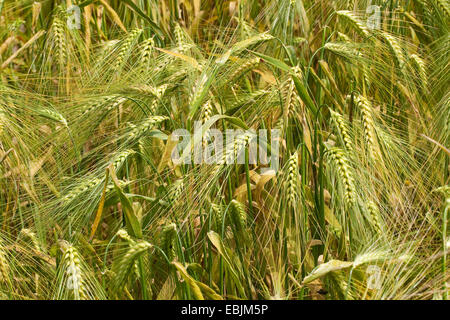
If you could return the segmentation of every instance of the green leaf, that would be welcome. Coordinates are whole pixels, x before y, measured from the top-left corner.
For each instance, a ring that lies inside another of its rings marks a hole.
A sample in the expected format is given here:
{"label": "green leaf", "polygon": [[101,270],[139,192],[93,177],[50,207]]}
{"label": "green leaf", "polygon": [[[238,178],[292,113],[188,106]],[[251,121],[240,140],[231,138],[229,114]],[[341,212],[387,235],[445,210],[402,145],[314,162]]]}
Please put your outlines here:
{"label": "green leaf", "polygon": [[126,225],[129,233],[133,236],[140,239],[142,238],[142,231],[141,226],[138,219],[135,214],[133,208],[132,203],[122,190],[118,181],[113,164],[110,164],[109,169],[110,175],[113,181],[115,189],[119,197],[122,207],[123,211],[125,215]]}
{"label": "green leaf", "polygon": [[204,298],[200,288],[198,285],[196,280],[190,276],[184,266],[178,262],[174,262],[172,263],[180,273],[182,277],[186,282],[192,291],[193,294],[195,299],[200,300],[204,300]]}
{"label": "green leaf", "polygon": [[[233,279],[238,290],[243,297],[245,297],[245,292],[241,282],[237,273],[233,265],[232,261],[235,261],[236,265],[239,262],[231,256],[231,251],[226,248],[223,243],[219,235],[213,231],[208,232],[208,237],[211,242],[217,250],[219,254],[223,257],[225,264],[232,278]],[[241,269],[238,264],[238,269]]]}
{"label": "green leaf", "polygon": [[124,2],[126,4],[134,11],[147,21],[150,25],[153,30],[157,33],[160,38],[164,37],[164,35],[162,31],[157,24],[150,19],[133,1],[129,0],[122,0],[122,2]]}
{"label": "green leaf", "polygon": [[265,61],[284,71],[285,71],[289,72],[291,69],[288,65],[281,61],[275,58],[262,54],[258,52],[251,51],[253,54],[261,58]]}
{"label": "green leaf", "polygon": [[292,74],[297,91],[300,97],[305,103],[310,110],[314,115],[317,113],[317,109],[307,90],[307,89],[302,81],[294,74]]}
{"label": "green leaf", "polygon": [[337,260],[331,260],[326,263],[321,264],[312,271],[309,275],[305,277],[302,283],[302,284],[306,284],[326,275],[326,274],[340,270],[349,268],[353,266],[353,262],[349,262]]}

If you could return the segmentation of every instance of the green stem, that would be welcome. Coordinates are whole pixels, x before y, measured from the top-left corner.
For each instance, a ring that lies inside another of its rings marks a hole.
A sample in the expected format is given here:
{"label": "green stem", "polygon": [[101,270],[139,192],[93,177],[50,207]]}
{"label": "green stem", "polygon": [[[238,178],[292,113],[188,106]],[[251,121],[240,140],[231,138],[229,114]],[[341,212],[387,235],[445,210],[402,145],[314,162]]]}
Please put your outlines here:
{"label": "green stem", "polygon": [[247,190],[249,206],[250,213],[252,217],[254,216],[252,200],[251,186],[249,170],[249,148],[246,148],[245,151],[245,166],[246,176]]}
{"label": "green stem", "polygon": [[443,300],[447,300],[448,296],[446,284],[446,275],[447,277],[446,270],[446,263],[447,237],[447,223],[448,211],[450,207],[450,200],[447,199],[447,203],[444,210],[443,215],[442,235],[443,241],[442,245],[443,245],[442,267],[442,269],[444,284]]}

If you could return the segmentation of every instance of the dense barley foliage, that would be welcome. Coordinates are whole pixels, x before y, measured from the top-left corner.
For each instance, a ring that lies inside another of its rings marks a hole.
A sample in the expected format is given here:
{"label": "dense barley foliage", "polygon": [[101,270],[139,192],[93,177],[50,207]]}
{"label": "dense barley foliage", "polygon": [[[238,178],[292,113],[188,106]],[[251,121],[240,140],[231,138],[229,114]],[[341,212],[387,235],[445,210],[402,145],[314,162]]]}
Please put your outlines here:
{"label": "dense barley foliage", "polygon": [[[447,0],[310,0],[164,0],[30,1],[0,0],[0,299],[447,299],[450,291],[448,220],[450,216],[450,125],[449,4]],[[190,151],[172,140],[171,133],[182,128],[203,147],[211,144],[215,130],[242,129],[241,133],[214,162],[176,161],[171,155],[175,147],[183,161]],[[251,130],[280,131],[279,139],[268,139],[269,156],[275,154],[279,168],[251,161],[251,143],[255,138]],[[80,7],[79,28],[73,26],[74,18],[71,5]],[[369,9],[375,4],[379,9],[379,22]],[[243,154],[243,162],[231,161]]]}

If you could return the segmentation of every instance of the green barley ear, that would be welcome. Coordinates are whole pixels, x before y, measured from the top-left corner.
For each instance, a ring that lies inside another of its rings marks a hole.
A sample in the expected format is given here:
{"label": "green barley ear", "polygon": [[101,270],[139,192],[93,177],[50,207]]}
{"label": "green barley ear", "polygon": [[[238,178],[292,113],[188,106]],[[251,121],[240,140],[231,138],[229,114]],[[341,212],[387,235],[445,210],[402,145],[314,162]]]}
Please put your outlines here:
{"label": "green barley ear", "polygon": [[8,257],[6,252],[4,249],[2,242],[0,238],[0,288],[2,283],[9,283],[10,279],[9,273],[10,271],[8,260]]}
{"label": "green barley ear", "polygon": [[168,87],[169,87],[168,84],[164,84],[156,88],[154,88],[153,94],[154,98],[153,99],[150,107],[152,114],[157,114],[158,108],[160,101],[164,95]]}
{"label": "green barley ear", "polygon": [[116,172],[119,171],[127,159],[134,154],[135,154],[135,151],[131,150],[126,150],[124,151],[123,151],[114,156],[113,160],[111,162],[113,165]]}
{"label": "green barley ear", "polygon": [[65,126],[67,126],[68,122],[67,121],[62,114],[53,110],[47,109],[42,109],[35,111],[42,117],[62,124]]}
{"label": "green barley ear", "polygon": [[179,23],[175,23],[174,32],[176,43],[179,48],[182,48],[185,43],[185,37],[182,29]]}
{"label": "green barley ear", "polygon": [[[202,106],[201,110],[201,114],[202,124],[204,124],[210,119],[214,112],[212,100],[210,99]],[[208,143],[208,139],[210,136],[210,130],[207,130],[204,135],[202,141],[204,149],[206,147]]]}
{"label": "green barley ear", "polygon": [[141,58],[140,62],[143,69],[144,70],[146,70],[149,66],[151,62],[152,55],[155,45],[153,38],[149,38],[142,43],[141,51],[140,54]]}
{"label": "green barley ear", "polygon": [[378,207],[373,201],[369,201],[368,204],[368,210],[370,217],[370,221],[378,235],[381,237],[383,234],[382,222],[378,208]]}
{"label": "green barley ear", "polygon": [[267,94],[269,92],[266,90],[255,90],[255,91],[238,96],[236,100],[230,107],[230,109],[234,109],[240,106],[242,106],[246,104],[253,103],[259,98]]}
{"label": "green barley ear", "polygon": [[161,249],[163,250],[167,257],[171,263],[176,256],[177,233],[177,229],[176,226],[173,222],[169,224],[165,225],[162,230],[161,243]]}
{"label": "green barley ear", "polygon": [[410,59],[410,60],[416,71],[419,76],[422,83],[422,87],[426,90],[428,90],[428,83],[427,68],[424,60],[417,55],[415,54],[411,54]]}
{"label": "green barley ear", "polygon": [[369,37],[370,35],[369,29],[365,26],[363,22],[350,11],[346,10],[341,10],[336,12],[338,16],[339,17],[345,22],[349,24],[358,34],[364,37]]}
{"label": "green barley ear", "polygon": [[339,56],[349,59],[349,60],[354,59],[357,57],[361,57],[361,53],[357,50],[354,44],[346,42],[327,42],[324,47],[326,49]]}
{"label": "green barley ear", "polygon": [[276,121],[275,126],[274,124],[274,129],[278,129],[280,132],[284,132],[285,125],[284,124],[284,120],[282,116],[280,116]]}
{"label": "green barley ear", "polygon": [[230,76],[231,77],[227,78],[227,82],[231,83],[237,80],[241,77],[246,73],[254,69],[260,64],[261,60],[259,57],[255,57],[257,58],[252,58],[245,61],[241,64],[238,67]]}
{"label": "green barley ear", "polygon": [[155,126],[156,125],[170,118],[164,116],[151,116],[148,118],[140,124],[134,127],[128,134],[128,139],[131,140],[137,140],[149,130]]}
{"label": "green barley ear", "polygon": [[80,107],[81,111],[81,116],[83,117],[90,114],[91,112],[98,111],[102,110],[104,106],[111,104],[119,104],[123,102],[119,97],[111,95],[108,96],[100,97],[91,103],[88,103],[84,104]]}
{"label": "green barley ear", "polygon": [[203,124],[207,122],[211,117],[212,116],[214,111],[212,102],[213,101],[209,100],[203,105],[202,110],[202,122]]}
{"label": "green barley ear", "polygon": [[21,239],[25,241],[25,240],[29,241],[30,244],[31,242],[31,246],[38,252],[42,251],[41,250],[38,240],[35,233],[30,230],[30,229],[25,228],[21,230],[19,234],[18,239],[19,240]]}
{"label": "green barley ear", "polygon": [[342,140],[345,147],[347,151],[353,150],[352,149],[352,141],[350,137],[349,130],[346,122],[345,121],[343,116],[337,112],[330,110],[331,117],[335,125],[339,135]]}
{"label": "green barley ear", "polygon": [[298,154],[299,153],[295,152],[290,157],[288,161],[288,178],[287,182],[288,194],[288,204],[292,207],[296,207],[298,196],[298,181],[299,177],[298,158]]}
{"label": "green barley ear", "polygon": [[211,211],[213,219],[214,222],[219,231],[221,231],[223,224],[224,220],[224,211],[222,206],[217,204],[211,203]]}
{"label": "green barley ear", "polygon": [[184,189],[184,182],[182,178],[181,178],[177,180],[170,186],[170,187],[168,195],[170,202],[173,203],[177,202],[180,199]]}
{"label": "green barley ear", "polygon": [[141,240],[132,244],[131,243],[127,252],[123,256],[118,263],[114,264],[113,271],[115,275],[113,285],[114,290],[120,290],[126,282],[135,265],[136,260],[143,254],[153,247],[151,244],[146,241]]}
{"label": "green barley ear", "polygon": [[358,94],[355,98],[356,105],[360,107],[362,117],[364,132],[364,137],[368,147],[369,155],[372,159],[375,159],[375,153],[376,155],[375,148],[376,144],[375,135],[375,128],[372,113],[372,107],[369,101],[364,97]]}
{"label": "green barley ear", "polygon": [[250,132],[246,132],[246,133],[239,135],[234,139],[233,143],[231,143],[224,145],[224,151],[221,158],[219,160],[212,173],[212,176],[217,176],[221,169],[222,169],[229,164],[233,163],[238,156],[246,146],[250,140],[250,139],[254,137]]}
{"label": "green barley ear", "polygon": [[135,242],[125,229],[119,229],[116,234],[119,238],[129,243],[130,244],[135,244]]}
{"label": "green barley ear", "polygon": [[61,19],[58,15],[55,15],[54,18],[51,29],[54,41],[54,45],[56,48],[56,55],[58,63],[61,65],[65,64],[67,60],[67,49],[66,45],[65,26],[64,22]]}
{"label": "green barley ear", "polygon": [[76,248],[72,244],[65,243],[64,246],[65,246],[61,263],[60,271],[60,275],[62,280],[59,285],[58,296],[56,297],[62,299],[69,298],[79,300],[84,300],[88,299],[88,296],[85,284],[83,271],[82,270],[79,254]]}
{"label": "green barley ear", "polygon": [[143,30],[138,28],[131,31],[124,40],[119,50],[119,52],[114,65],[114,71],[118,71],[126,61],[132,49],[133,45],[137,39],[138,39],[142,32],[142,31]]}
{"label": "green barley ear", "polygon": [[401,46],[396,38],[390,34],[386,32],[382,32],[381,35],[383,39],[388,46],[395,61],[397,66],[401,69],[402,69],[405,63],[405,59],[403,51]]}
{"label": "green barley ear", "polygon": [[247,224],[247,214],[244,205],[238,201],[234,199],[231,201],[232,217],[233,221],[234,219],[235,224],[237,224],[241,230],[246,228]]}
{"label": "green barley ear", "polygon": [[342,149],[336,147],[332,147],[327,149],[326,153],[328,157],[335,165],[338,171],[338,174],[344,189],[344,195],[346,203],[350,205],[356,202],[356,195],[353,176],[351,169],[348,163],[348,159],[345,153]]}
{"label": "green barley ear", "polygon": [[[297,112],[298,108],[297,108],[300,103],[300,98],[296,89],[294,80],[295,79],[291,76],[290,75],[284,86],[284,89],[286,93],[286,100],[284,110],[283,109],[284,117],[285,121],[287,121],[291,115],[293,115]],[[293,73],[297,75],[297,74],[301,74],[301,73],[301,71],[297,66],[293,68]],[[301,75],[300,76],[299,78],[301,79]]]}
{"label": "green barley ear", "polygon": [[189,104],[192,106],[197,105],[203,101],[205,88],[208,82],[209,78],[208,74],[203,74],[195,81],[190,94],[189,97]]}
{"label": "green barley ear", "polygon": [[448,0],[435,0],[437,7],[445,14],[447,18],[450,17],[450,3],[449,5]]}
{"label": "green barley ear", "polygon": [[102,179],[97,178],[93,178],[91,179],[86,179],[82,181],[75,187],[70,190],[66,195],[62,197],[62,203],[64,204],[68,204],[86,192],[98,186],[102,183]]}
{"label": "green barley ear", "polygon": [[337,38],[339,41],[351,43],[352,41],[349,36],[343,33],[339,32],[337,32]]}

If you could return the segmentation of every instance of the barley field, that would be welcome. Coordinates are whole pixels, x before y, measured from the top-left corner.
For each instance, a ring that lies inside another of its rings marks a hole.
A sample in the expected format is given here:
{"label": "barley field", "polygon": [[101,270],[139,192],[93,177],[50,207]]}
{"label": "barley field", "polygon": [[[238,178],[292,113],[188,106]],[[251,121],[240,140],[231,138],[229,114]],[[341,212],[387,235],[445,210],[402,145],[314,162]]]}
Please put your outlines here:
{"label": "barley field", "polygon": [[[425,300],[450,298],[449,232],[450,206],[450,3],[446,0],[45,0],[0,0],[0,300],[106,299],[111,300],[242,300],[347,300],[404,299]],[[234,139],[225,139],[225,132],[234,132]]]}

